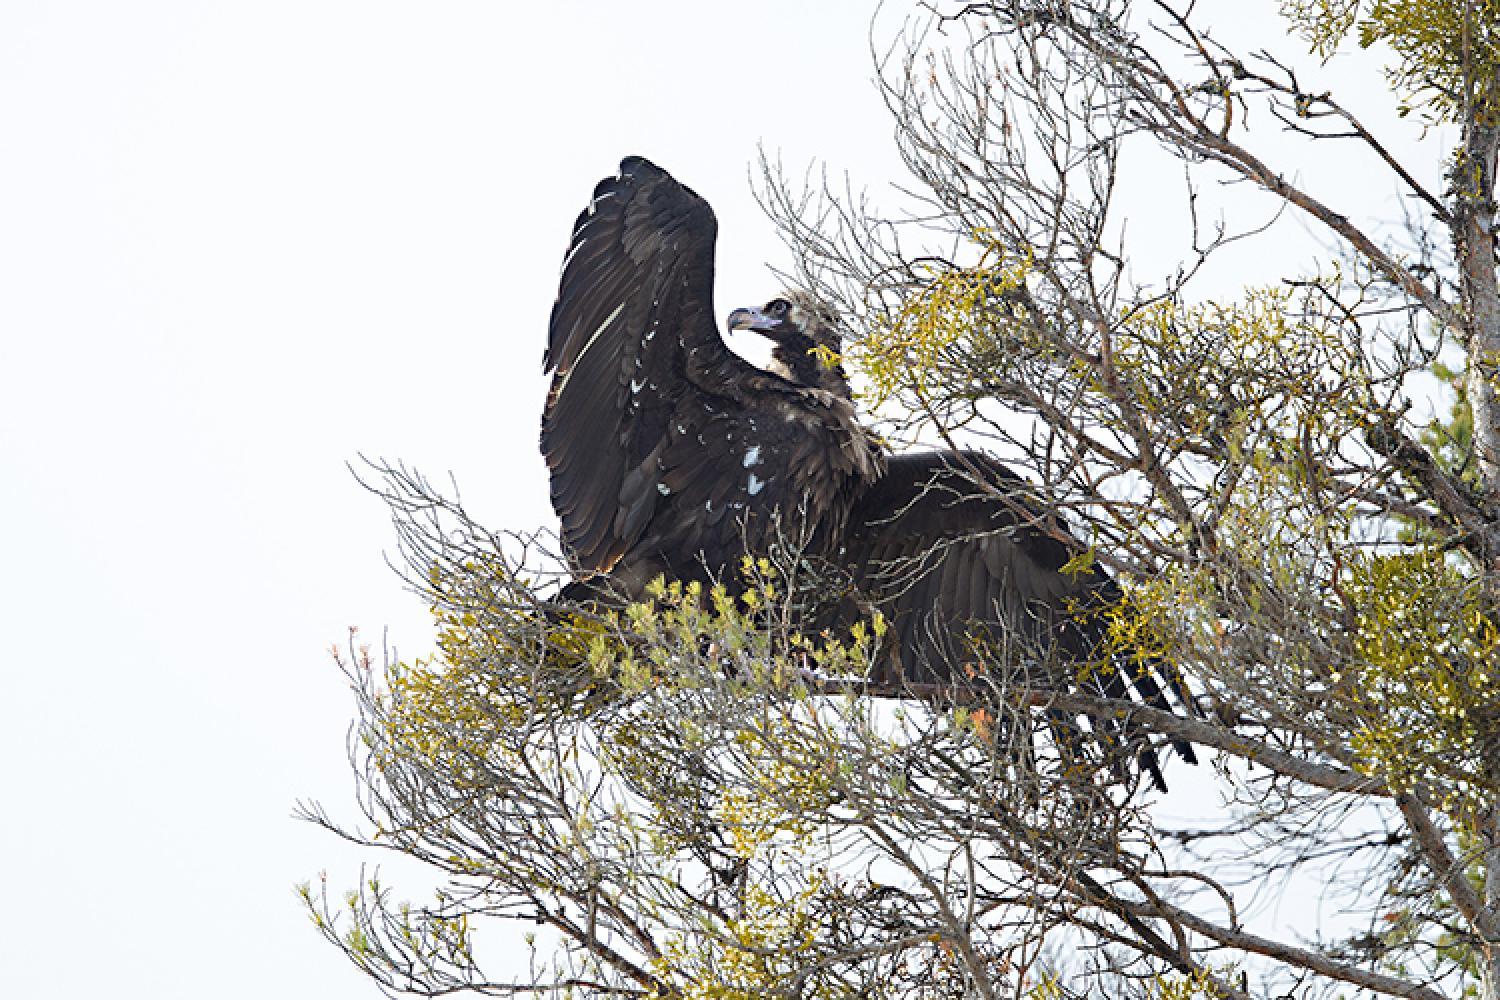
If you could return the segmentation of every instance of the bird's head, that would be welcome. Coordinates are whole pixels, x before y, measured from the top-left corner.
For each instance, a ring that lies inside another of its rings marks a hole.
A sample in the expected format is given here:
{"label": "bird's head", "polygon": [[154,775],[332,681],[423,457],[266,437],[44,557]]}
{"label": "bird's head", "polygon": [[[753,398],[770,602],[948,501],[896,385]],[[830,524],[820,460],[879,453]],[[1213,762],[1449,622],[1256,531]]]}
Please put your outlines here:
{"label": "bird's head", "polygon": [[842,340],[836,314],[825,304],[808,292],[793,289],[759,307],[735,309],[728,317],[727,324],[730,331],[752,331],[768,338],[776,345],[773,351],[776,373],[800,384],[834,391],[847,396],[848,390],[840,364]]}

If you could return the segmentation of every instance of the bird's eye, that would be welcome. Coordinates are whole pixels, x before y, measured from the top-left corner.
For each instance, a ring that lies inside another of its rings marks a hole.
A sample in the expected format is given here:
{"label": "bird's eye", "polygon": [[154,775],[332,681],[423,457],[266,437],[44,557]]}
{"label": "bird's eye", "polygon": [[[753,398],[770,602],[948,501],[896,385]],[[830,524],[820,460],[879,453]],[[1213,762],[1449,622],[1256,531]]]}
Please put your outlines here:
{"label": "bird's eye", "polygon": [[774,299],[767,307],[767,312],[771,315],[779,317],[784,315],[790,310],[790,305],[785,299]]}

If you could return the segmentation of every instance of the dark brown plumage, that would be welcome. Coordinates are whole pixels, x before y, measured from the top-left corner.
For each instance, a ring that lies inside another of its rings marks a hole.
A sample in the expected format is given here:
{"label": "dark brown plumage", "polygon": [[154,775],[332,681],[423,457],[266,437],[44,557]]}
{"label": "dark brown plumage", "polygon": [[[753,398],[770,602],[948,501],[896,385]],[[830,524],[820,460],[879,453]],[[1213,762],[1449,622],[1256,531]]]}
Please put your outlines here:
{"label": "dark brown plumage", "polygon": [[602,181],[575,226],[552,316],[545,365],[554,375],[542,421],[541,446],[551,471],[552,497],[573,571],[582,578],[607,572],[616,587],[634,595],[657,574],[689,579],[718,575],[745,551],[764,552],[777,532],[794,544],[839,537],[851,501],[878,478],[884,461],[875,441],[858,422],[849,398],[760,370],[727,350],[718,332],[711,299],[716,222],[707,203],[645,159],[628,158],[618,176]]}
{"label": "dark brown plumage", "polygon": [[[839,557],[862,606],[878,608],[890,623],[889,649],[876,678],[881,687],[896,684],[961,687],[974,681],[971,673],[1008,665],[1010,677],[1034,687],[1061,680],[1110,699],[1129,701],[1134,696],[1160,710],[1198,711],[1189,691],[1171,667],[1107,654],[1108,614],[1124,597],[1118,586],[1101,568],[1076,559],[1085,549],[1023,479],[986,454],[966,451],[909,453],[890,457],[885,476],[858,498],[851,510]],[[1107,740],[1135,742],[1131,725],[1099,720],[1093,725]],[[1154,752],[1144,746],[1138,758],[1158,787],[1166,788]],[[1186,761],[1197,762],[1190,743],[1174,740],[1173,747]],[[1053,725],[1061,740],[1068,739],[1061,725]]]}
{"label": "dark brown plumage", "polygon": [[[883,680],[938,685],[961,683],[978,656],[973,642],[1010,649],[1018,662],[1050,663],[1060,683],[1055,659],[1090,663],[1105,628],[1097,612],[1120,601],[1118,587],[1099,569],[1062,571],[1080,548],[1053,514],[1031,497],[1025,482],[988,456],[973,452],[909,454],[888,458],[856,418],[847,381],[837,363],[837,321],[813,297],[797,292],[729,315],[729,329],[754,331],[774,341],[772,370],[761,370],[728,351],[717,329],[711,296],[716,222],[708,203],[647,160],[632,156],[596,187],[591,204],[576,220],[551,321],[545,367],[554,374],[540,433],[565,550],[577,581],[564,595],[579,600],[608,587],[636,597],[654,576],[704,580],[734,577],[741,556],[789,544],[832,565],[853,587],[825,613],[845,620],[876,607],[893,623]],[[1179,682],[1166,685],[1145,667],[1094,671],[1095,692],[1171,708],[1164,685],[1189,710],[1192,702]],[[1160,785],[1160,773],[1149,749],[1141,760]],[[1101,733],[1121,733],[1119,725],[1100,723]]]}

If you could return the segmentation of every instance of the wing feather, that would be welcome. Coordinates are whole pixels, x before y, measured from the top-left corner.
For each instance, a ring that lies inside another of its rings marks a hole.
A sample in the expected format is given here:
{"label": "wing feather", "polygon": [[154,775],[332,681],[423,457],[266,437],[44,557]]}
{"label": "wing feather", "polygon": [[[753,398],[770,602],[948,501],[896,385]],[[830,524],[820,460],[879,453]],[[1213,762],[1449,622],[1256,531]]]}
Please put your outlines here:
{"label": "wing feather", "polygon": [[551,473],[551,492],[567,554],[581,573],[605,571],[640,537],[661,497],[659,463],[674,409],[683,395],[704,390],[692,382],[693,372],[734,369],[737,359],[726,350],[715,325],[711,296],[716,222],[709,204],[646,159],[631,157],[622,161],[619,174],[598,183],[589,206],[576,219],[551,317],[544,366],[554,377],[542,419],[541,445]]}
{"label": "wing feather", "polygon": [[[890,619],[896,639],[895,666],[903,680],[963,684],[965,677],[954,673],[976,658],[969,637],[975,637],[1004,648],[1007,659],[1046,665],[1061,661],[1092,666],[1083,682],[1105,697],[1128,701],[1132,695],[1160,709],[1173,711],[1169,690],[1189,712],[1196,709],[1184,685],[1168,667],[1135,661],[1097,663],[1106,625],[1099,611],[1123,598],[1119,588],[1102,570],[1062,571],[1080,548],[1053,523],[1021,478],[993,459],[976,452],[925,452],[891,457],[885,477],[861,497],[851,512],[844,552],[856,586]],[[1124,732],[1118,722],[1096,721],[1093,728],[1108,746]],[[1159,784],[1161,778],[1153,755],[1143,750],[1142,763]],[[1194,759],[1190,745],[1173,742],[1182,757]],[[1073,684],[1077,677],[1057,677],[1058,683]]]}

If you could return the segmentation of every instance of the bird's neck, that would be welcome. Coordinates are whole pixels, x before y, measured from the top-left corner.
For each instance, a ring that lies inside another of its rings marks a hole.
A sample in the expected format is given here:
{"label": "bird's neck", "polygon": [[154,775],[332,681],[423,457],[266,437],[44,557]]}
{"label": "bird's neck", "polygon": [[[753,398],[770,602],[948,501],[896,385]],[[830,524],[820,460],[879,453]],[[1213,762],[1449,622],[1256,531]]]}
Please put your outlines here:
{"label": "bird's neck", "polygon": [[772,369],[777,374],[800,385],[823,390],[846,399],[851,398],[851,389],[841,365],[836,364],[829,366],[820,357],[812,340],[805,337],[797,337],[784,342],[778,342],[772,353],[773,362]]}

